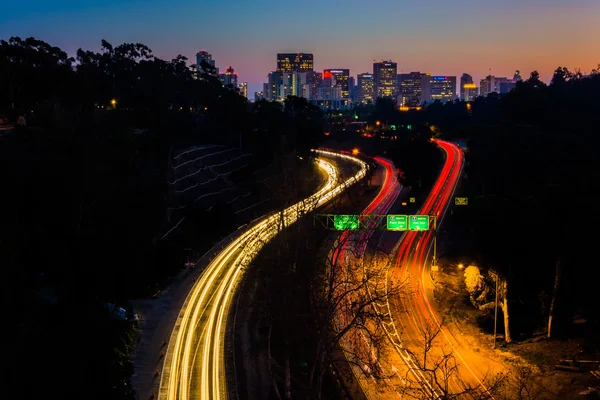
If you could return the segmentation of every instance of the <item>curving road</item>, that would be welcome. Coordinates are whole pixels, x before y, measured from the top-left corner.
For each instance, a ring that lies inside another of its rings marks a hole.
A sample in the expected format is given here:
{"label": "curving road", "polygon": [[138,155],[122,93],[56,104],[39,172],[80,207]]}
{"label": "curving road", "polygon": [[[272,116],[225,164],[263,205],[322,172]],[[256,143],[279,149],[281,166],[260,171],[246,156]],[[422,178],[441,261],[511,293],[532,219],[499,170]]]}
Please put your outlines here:
{"label": "curving road", "polygon": [[[262,247],[280,231],[281,214],[274,214],[260,219],[236,238],[219,253],[196,282],[189,294],[179,314],[170,338],[161,377],[159,396],[160,400],[213,399],[223,399],[229,397],[225,370],[225,339],[227,332],[227,321],[235,289],[242,277],[244,267],[248,265]],[[327,182],[320,190],[308,198],[284,210],[283,217],[286,226],[294,223],[300,216],[328,202],[347,188],[365,176],[367,164],[357,158],[342,154],[316,150],[317,154],[349,160],[358,164],[360,168],[356,174],[339,185],[338,172],[334,165],[322,159],[317,159],[318,165],[327,174]]]}
{"label": "curving road", "polygon": [[[396,263],[389,279],[398,282],[411,282],[412,295],[390,298],[388,304],[388,312],[394,326],[395,338],[406,349],[410,349],[418,358],[418,362],[411,361],[408,366],[416,376],[422,368],[425,338],[436,337],[430,341],[433,346],[428,352],[427,368],[448,354],[452,354],[457,370],[444,382],[436,382],[431,373],[416,379],[423,386],[424,396],[436,398],[446,392],[457,394],[476,387],[478,392],[487,390],[482,378],[488,373],[489,363],[462,345],[443,324],[442,317],[434,306],[433,289],[434,285],[430,272],[429,257],[434,239],[434,231],[420,232],[407,231],[398,244]],[[431,192],[418,214],[436,216],[438,228],[441,223],[452,198],[463,168],[464,156],[460,148],[452,143],[438,140],[437,144],[445,153],[446,159],[441,172]],[[402,332],[401,339],[396,332]]]}
{"label": "curving road", "polygon": [[[362,354],[370,348],[369,340],[356,331],[350,331],[342,340],[341,346],[344,350],[345,358],[350,361],[349,365],[353,372],[360,389],[366,398],[378,397],[393,398],[399,394],[393,390],[394,384],[388,377],[387,387],[375,386],[373,381],[365,378],[363,371],[360,365],[360,358],[356,358],[356,354]],[[392,162],[382,157],[375,157],[374,160],[382,170],[381,174],[382,180],[378,194],[362,212],[362,214],[386,214],[397,200],[402,188],[402,186],[397,179],[395,168]],[[333,259],[338,261],[341,265],[350,261],[355,255],[363,259],[369,241],[374,233],[373,229],[354,232],[346,231],[341,234],[338,241],[343,246],[335,246],[332,250],[334,254]],[[340,315],[336,316],[335,322],[340,330],[353,316]],[[380,222],[374,219],[369,223],[375,226]],[[380,368],[388,375],[385,366],[380,364]],[[368,286],[365,290],[377,290]],[[351,302],[352,300],[349,296],[346,301]],[[353,348],[356,346],[362,349]]]}

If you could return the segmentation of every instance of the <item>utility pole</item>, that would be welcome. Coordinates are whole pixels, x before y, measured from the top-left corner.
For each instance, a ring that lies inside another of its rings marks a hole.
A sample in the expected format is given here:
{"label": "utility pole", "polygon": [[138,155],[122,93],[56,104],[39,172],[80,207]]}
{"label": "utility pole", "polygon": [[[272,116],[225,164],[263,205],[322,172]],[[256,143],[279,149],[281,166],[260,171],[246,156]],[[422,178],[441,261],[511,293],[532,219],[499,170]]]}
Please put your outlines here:
{"label": "utility pole", "polygon": [[437,232],[438,231],[434,230],[433,237],[433,264],[434,266],[437,265]]}
{"label": "utility pole", "polygon": [[496,286],[495,301],[494,325],[494,332],[493,347],[495,350],[496,346],[497,324],[498,304],[498,274],[495,273]]}
{"label": "utility pole", "polygon": [[433,264],[433,266],[437,266],[437,217],[435,216],[430,216],[430,224],[430,226],[433,221]]}

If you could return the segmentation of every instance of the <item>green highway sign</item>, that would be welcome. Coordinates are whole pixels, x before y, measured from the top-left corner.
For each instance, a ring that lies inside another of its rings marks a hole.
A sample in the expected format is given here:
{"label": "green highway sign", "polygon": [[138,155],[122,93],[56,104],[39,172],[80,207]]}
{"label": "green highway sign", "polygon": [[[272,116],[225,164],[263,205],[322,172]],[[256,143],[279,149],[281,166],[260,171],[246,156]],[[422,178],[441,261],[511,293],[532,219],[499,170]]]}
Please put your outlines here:
{"label": "green highway sign", "polygon": [[468,198],[466,197],[455,197],[455,205],[468,205]]}
{"label": "green highway sign", "polygon": [[359,227],[359,215],[334,215],[334,230],[357,230]]}
{"label": "green highway sign", "polygon": [[408,228],[408,217],[405,215],[387,215],[387,230],[407,230]]}
{"label": "green highway sign", "polygon": [[429,216],[427,215],[412,215],[409,218],[408,230],[415,231],[429,230]]}

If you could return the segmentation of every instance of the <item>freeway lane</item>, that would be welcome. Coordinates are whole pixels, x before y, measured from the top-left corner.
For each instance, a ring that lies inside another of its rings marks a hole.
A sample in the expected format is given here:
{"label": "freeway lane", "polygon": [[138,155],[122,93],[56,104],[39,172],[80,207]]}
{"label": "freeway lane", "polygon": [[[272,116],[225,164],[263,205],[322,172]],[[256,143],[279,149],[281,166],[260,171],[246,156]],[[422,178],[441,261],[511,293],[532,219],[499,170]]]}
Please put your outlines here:
{"label": "freeway lane", "polygon": [[[219,399],[228,397],[225,369],[225,341],[228,317],[234,291],[243,274],[243,270],[251,261],[265,244],[279,232],[280,214],[275,214],[261,219],[226,246],[209,265],[190,292],[182,308],[170,338],[163,368],[159,393],[159,399],[171,400],[196,398],[207,399]],[[352,161],[358,164],[360,168],[356,174],[338,185],[338,171],[332,164],[322,159],[318,159],[319,166],[328,176],[326,184],[315,194],[285,210],[282,215],[286,225],[293,224],[301,215],[328,202],[348,187],[364,177],[366,173],[366,163],[350,156],[318,150],[318,154]]]}
{"label": "freeway lane", "polygon": [[[396,398],[400,395],[393,389],[398,384],[390,373],[395,367],[380,362],[379,367],[385,375],[392,377],[386,379],[386,385],[381,385],[365,376],[361,363],[361,358],[358,354],[368,354],[370,350],[370,343],[368,338],[357,329],[352,329],[341,339],[341,346],[344,354],[365,397],[369,399],[378,397],[387,398]],[[385,158],[377,157],[373,159],[382,169],[382,182],[379,192],[372,202],[363,210],[362,214],[384,214],[388,212],[397,199],[402,189],[401,185],[398,181],[393,164]],[[341,268],[355,261],[362,262],[366,277],[368,274],[367,269],[372,265],[367,262],[363,263],[365,251],[374,231],[369,230],[355,232],[345,231],[340,236],[338,240],[341,246],[335,245],[332,250],[334,254],[333,259],[338,261],[338,267]],[[354,315],[343,315],[339,308],[338,313],[334,322],[338,331],[347,326]],[[365,286],[365,290],[375,290],[379,282],[373,282],[373,287]],[[344,299],[350,304],[353,300],[349,295]],[[372,220],[370,224],[377,225],[378,221]],[[343,279],[343,275],[339,274],[339,278]],[[353,287],[345,287],[347,291]],[[340,291],[344,288],[341,284]]]}
{"label": "freeway lane", "polygon": [[[424,344],[434,333],[439,332],[432,341],[433,346],[428,352],[427,367],[431,367],[434,361],[441,360],[446,354],[452,354],[457,366],[457,374],[433,387],[438,396],[446,392],[457,394],[471,388],[478,387],[480,392],[485,392],[486,388],[482,378],[490,371],[489,360],[483,359],[474,352],[464,347],[442,323],[442,317],[434,307],[433,286],[428,259],[433,242],[434,234],[431,230],[427,232],[406,232],[399,244],[395,268],[393,269],[391,279],[398,282],[408,280],[413,283],[414,295],[407,297],[389,298],[389,304],[392,321],[397,331],[402,332],[402,344],[420,357],[419,366],[423,365]],[[443,141],[436,141],[437,145],[445,152],[446,159],[440,175],[419,214],[436,216],[439,228],[462,172],[464,158],[462,151],[454,144]],[[434,377],[430,373],[426,378],[431,381]],[[439,370],[440,375],[444,372]]]}

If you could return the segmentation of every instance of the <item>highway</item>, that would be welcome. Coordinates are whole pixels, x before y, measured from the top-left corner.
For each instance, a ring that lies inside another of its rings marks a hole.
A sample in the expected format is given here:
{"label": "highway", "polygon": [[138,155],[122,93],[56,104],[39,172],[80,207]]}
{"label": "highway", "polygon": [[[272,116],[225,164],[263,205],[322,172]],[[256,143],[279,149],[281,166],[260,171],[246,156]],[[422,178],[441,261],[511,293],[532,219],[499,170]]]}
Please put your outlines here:
{"label": "highway", "polygon": [[[388,277],[391,282],[411,282],[411,296],[396,296],[388,301],[386,314],[393,326],[392,337],[398,351],[407,355],[412,353],[412,359],[407,364],[414,378],[411,382],[417,384],[411,389],[420,392],[423,398],[437,398],[449,393],[458,394],[477,388],[477,392],[484,393],[487,389],[482,379],[488,372],[488,363],[472,351],[463,347],[442,322],[443,318],[434,305],[433,291],[434,283],[431,277],[430,254],[434,239],[434,231],[419,232],[409,231],[403,235],[398,244],[395,265]],[[440,174],[429,195],[418,214],[436,216],[438,229],[452,198],[463,168],[464,156],[460,148],[449,142],[438,140],[437,145],[444,151],[446,158]],[[439,368],[435,373],[431,372],[423,373],[424,367],[432,368],[433,364],[445,358],[451,361],[447,369]],[[424,361],[425,343],[429,340],[433,346],[427,353],[427,361]],[[454,366],[456,362],[456,370],[450,371]]]}
{"label": "highway", "polygon": [[[387,386],[378,385],[375,381],[366,378],[361,367],[362,361],[357,355],[367,355],[370,348],[369,339],[358,330],[354,329],[348,332],[342,339],[340,344],[346,359],[350,361],[349,365],[365,396],[369,399],[375,397],[391,398],[399,395],[394,389],[394,382],[387,382]],[[375,157],[374,161],[381,167],[381,183],[379,193],[362,212],[362,214],[384,214],[388,212],[399,196],[402,186],[397,179],[395,168],[392,162],[382,157]],[[371,230],[365,230],[356,232],[344,231],[332,249],[334,253],[333,260],[337,260],[338,267],[342,268],[352,262],[358,261],[362,264],[365,251],[368,243],[375,232]],[[354,315],[343,315],[340,309],[335,319],[336,329],[342,330],[349,322]],[[374,219],[369,221],[368,225],[376,225],[380,222]],[[379,365],[386,375],[390,375],[386,372],[387,366]],[[354,299],[349,296],[344,300],[350,304]],[[373,282],[371,286],[377,286],[379,282]],[[371,285],[367,285],[364,290],[369,290]],[[343,279],[344,275],[340,273],[339,277]],[[359,272],[352,269],[353,274]],[[340,290],[344,289],[344,286],[339,286]],[[346,290],[353,288],[345,286]],[[354,260],[356,255],[359,260]],[[365,276],[370,275],[365,272]]]}
{"label": "highway", "polygon": [[[190,292],[179,314],[170,338],[161,375],[160,387],[158,398],[162,400],[207,399],[225,399],[229,396],[225,366],[225,340],[227,333],[227,322],[235,289],[242,278],[244,269],[252,260],[263,246],[279,232],[282,216],[278,213],[274,213],[256,221],[222,250],[207,267]],[[359,166],[358,172],[341,183],[335,165],[321,158],[317,159],[318,164],[327,176],[326,184],[310,197],[291,206],[282,212],[286,227],[292,224],[303,214],[323,205],[365,176],[367,165],[363,161],[348,155],[319,150],[315,150],[319,155],[352,161]]]}

